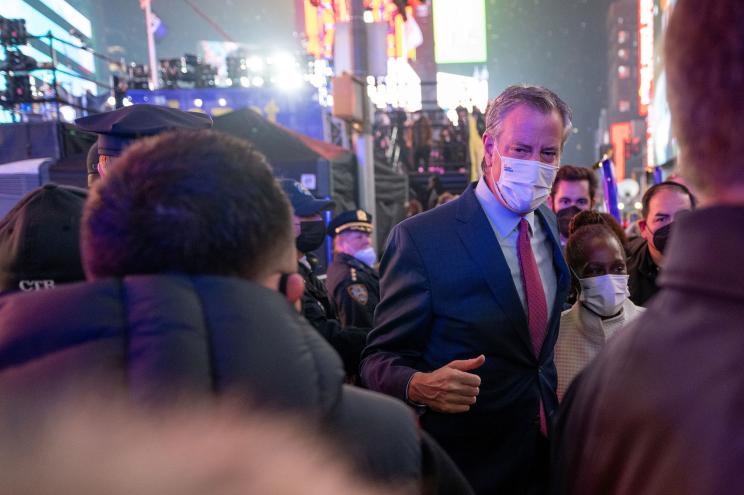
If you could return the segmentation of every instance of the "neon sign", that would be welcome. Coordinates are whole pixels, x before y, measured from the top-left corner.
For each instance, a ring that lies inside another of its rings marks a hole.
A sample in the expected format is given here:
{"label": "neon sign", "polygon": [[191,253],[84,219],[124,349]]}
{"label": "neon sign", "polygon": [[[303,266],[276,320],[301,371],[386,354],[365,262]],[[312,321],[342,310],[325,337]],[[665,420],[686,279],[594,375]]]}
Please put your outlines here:
{"label": "neon sign", "polygon": [[638,88],[639,104],[639,115],[646,116],[653,97],[654,71],[654,0],[639,0],[639,84]]}

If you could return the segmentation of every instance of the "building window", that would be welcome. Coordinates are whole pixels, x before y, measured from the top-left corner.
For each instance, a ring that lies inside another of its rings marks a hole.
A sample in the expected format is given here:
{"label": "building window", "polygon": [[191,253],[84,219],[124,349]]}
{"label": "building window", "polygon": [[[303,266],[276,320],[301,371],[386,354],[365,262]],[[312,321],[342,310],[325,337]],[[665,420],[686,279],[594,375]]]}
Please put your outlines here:
{"label": "building window", "polygon": [[620,100],[618,103],[618,108],[619,112],[624,113],[629,112],[630,110],[630,101],[626,100]]}
{"label": "building window", "polygon": [[618,50],[617,54],[619,59],[626,61],[629,59],[629,52],[626,48],[622,48]]}
{"label": "building window", "polygon": [[618,43],[623,44],[629,41],[629,32],[625,30],[621,30],[619,31],[618,32]]}
{"label": "building window", "polygon": [[630,69],[628,66],[624,65],[620,65],[619,67],[618,65],[618,77],[621,79],[628,79],[630,76]]}

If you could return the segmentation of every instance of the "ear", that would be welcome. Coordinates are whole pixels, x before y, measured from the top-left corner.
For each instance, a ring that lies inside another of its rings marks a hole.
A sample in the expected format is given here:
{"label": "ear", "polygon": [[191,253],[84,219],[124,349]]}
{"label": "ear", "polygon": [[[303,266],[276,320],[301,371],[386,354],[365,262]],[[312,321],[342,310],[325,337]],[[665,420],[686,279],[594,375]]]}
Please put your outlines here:
{"label": "ear", "polygon": [[550,209],[555,213],[556,211],[554,207],[553,201],[552,194],[549,194],[547,198],[547,203]]}
{"label": "ear", "polygon": [[486,133],[484,133],[482,137],[482,141],[484,146],[484,150],[487,154],[491,154],[493,150],[492,151],[493,144],[494,146],[494,141],[492,137]]}
{"label": "ear", "polygon": [[484,132],[482,140],[484,147],[484,158],[486,167],[490,167],[492,162],[491,157],[493,152],[493,148],[495,145],[495,141],[491,136]]}

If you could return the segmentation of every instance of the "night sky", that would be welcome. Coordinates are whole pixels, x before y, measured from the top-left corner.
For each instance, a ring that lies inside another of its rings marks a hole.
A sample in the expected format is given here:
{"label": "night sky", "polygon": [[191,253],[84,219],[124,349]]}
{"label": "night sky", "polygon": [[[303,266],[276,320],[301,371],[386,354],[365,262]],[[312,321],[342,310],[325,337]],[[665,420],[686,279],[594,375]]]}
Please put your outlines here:
{"label": "night sky", "polygon": [[564,151],[563,162],[586,166],[597,160],[594,140],[600,111],[606,99],[607,59],[606,20],[610,0],[486,0],[490,97],[494,96],[510,84],[525,82],[546,86],[563,98],[573,110],[576,133],[571,136]]}
{"label": "night sky", "polygon": [[[564,153],[564,163],[589,164],[597,159],[594,143],[598,117],[605,100],[607,69],[606,15],[610,0],[486,0],[490,88],[491,98],[511,83],[525,82],[543,85],[555,91],[573,108],[575,128],[579,131],[571,136]],[[294,0],[191,0],[211,17],[234,39],[271,51],[277,48],[293,49],[297,46],[294,37]],[[153,8],[169,29],[169,34],[158,45],[158,58],[178,57],[185,52],[196,53],[198,40],[221,40],[221,36],[195,13],[183,0],[153,0]],[[120,45],[124,47],[127,60],[146,62],[146,52],[143,15],[136,0],[96,0],[95,5],[108,21],[100,41],[106,45]],[[471,67],[461,67],[463,73],[472,75]]]}
{"label": "night sky", "polygon": [[[278,48],[294,49],[297,45],[293,37],[294,25],[294,0],[190,0],[193,4],[212,19],[234,40],[270,50]],[[157,58],[175,58],[187,53],[197,54],[198,42],[202,40],[224,41],[223,36],[205,21],[183,0],[152,0],[153,10],[167,26],[168,34],[157,45]],[[147,49],[144,24],[144,14],[136,0],[95,0],[99,15],[104,15],[103,30],[99,29],[99,43],[109,46],[116,45],[124,47],[126,60],[144,63],[147,59]]]}

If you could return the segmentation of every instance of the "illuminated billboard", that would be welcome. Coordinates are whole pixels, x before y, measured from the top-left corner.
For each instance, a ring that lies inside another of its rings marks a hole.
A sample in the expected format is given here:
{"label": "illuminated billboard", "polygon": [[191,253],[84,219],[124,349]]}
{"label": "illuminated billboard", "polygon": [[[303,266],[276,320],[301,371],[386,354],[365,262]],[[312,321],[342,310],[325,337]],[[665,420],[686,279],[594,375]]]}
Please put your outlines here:
{"label": "illuminated billboard", "polygon": [[487,60],[485,0],[436,0],[432,2],[433,12],[433,19],[435,60],[437,64],[456,63],[481,63]]}
{"label": "illuminated billboard", "polygon": [[646,116],[650,105],[653,94],[654,68],[654,0],[639,0],[639,32],[638,36],[639,72],[639,85],[638,92],[639,100],[638,105],[640,116]]}
{"label": "illuminated billboard", "polygon": [[647,151],[646,166],[650,168],[661,165],[676,157],[677,153],[676,142],[672,133],[671,116],[666,97],[666,73],[663,66],[662,47],[662,40],[675,0],[655,0],[654,13],[654,40],[655,62],[653,66],[654,76],[651,103],[648,108],[647,125]]}

